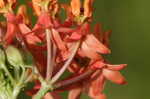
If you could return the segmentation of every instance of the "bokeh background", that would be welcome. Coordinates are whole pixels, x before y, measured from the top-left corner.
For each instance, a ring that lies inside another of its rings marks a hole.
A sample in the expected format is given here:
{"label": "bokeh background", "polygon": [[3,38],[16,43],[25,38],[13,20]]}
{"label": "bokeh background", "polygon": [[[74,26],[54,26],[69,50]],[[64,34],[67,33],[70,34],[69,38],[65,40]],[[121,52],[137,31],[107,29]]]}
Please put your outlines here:
{"label": "bokeh background", "polygon": [[107,29],[112,29],[112,35],[110,43],[111,43],[112,54],[108,57],[112,63],[127,63],[128,67],[122,72],[125,76],[128,82],[128,84],[124,86],[117,85],[110,83],[107,84],[106,89],[105,91],[108,96],[108,99],[150,99],[150,90],[149,92],[150,86],[150,64],[149,60],[150,50],[150,44],[149,46],[150,40],[150,1],[148,0],[95,0],[95,20],[104,24],[104,28]]}
{"label": "bokeh background", "polygon": [[[95,0],[94,7],[95,11],[94,18],[94,23],[98,22],[102,23],[105,30],[109,29],[113,30],[110,42],[111,44],[112,54],[107,56],[111,62],[115,64],[124,63],[128,64],[128,67],[124,70],[122,72],[124,76],[125,76],[128,82],[128,84],[123,86],[119,85],[113,84],[109,82],[107,84],[104,92],[108,95],[108,99],[150,99],[150,51],[150,0]],[[67,93],[62,93],[63,99],[66,99]],[[87,97],[89,96],[82,95],[82,99],[91,99]],[[57,1],[63,2],[70,1],[68,0],[59,0]],[[18,0],[19,2],[24,3],[25,0]],[[22,98],[19,99],[23,99],[23,96]]]}

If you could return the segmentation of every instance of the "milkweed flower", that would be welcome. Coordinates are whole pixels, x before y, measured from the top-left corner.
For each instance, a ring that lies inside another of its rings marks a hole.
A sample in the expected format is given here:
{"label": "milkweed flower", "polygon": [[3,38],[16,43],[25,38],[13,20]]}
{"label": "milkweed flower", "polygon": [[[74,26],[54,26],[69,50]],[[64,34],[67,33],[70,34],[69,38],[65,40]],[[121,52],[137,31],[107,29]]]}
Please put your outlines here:
{"label": "milkweed flower", "polygon": [[[63,4],[56,0],[32,0],[31,2],[34,14],[38,18],[34,26],[27,12],[27,8],[26,5],[20,5],[16,14],[13,9],[16,5],[17,0],[0,0],[0,13],[2,13],[6,19],[6,22],[1,22],[0,27],[0,44],[2,47],[2,52],[6,52],[6,59],[9,63],[10,58],[14,61],[16,60],[12,58],[16,55],[8,52],[8,48],[11,48],[16,51],[20,58],[22,64],[14,64],[21,66],[18,68],[17,66],[13,66],[13,70],[17,73],[16,74],[10,73],[9,68],[4,68],[3,73],[0,72],[1,79],[3,78],[4,72],[8,73],[10,80],[12,84],[11,85],[15,84],[13,79],[17,79],[21,84],[26,85],[30,82],[35,83],[34,87],[26,91],[27,95],[31,96],[35,99],[40,99],[44,97],[44,99],[61,99],[59,93],[66,91],[70,92],[68,93],[68,99],[79,99],[81,94],[85,93],[93,99],[106,99],[106,96],[103,92],[107,80],[108,80],[114,83],[122,85],[127,83],[125,79],[119,71],[123,69],[128,65],[124,64],[112,65],[103,56],[111,53],[109,41],[111,30],[107,31],[102,31],[102,24],[96,24],[93,30],[91,26],[93,13],[93,6],[94,0],[84,0],[83,3],[79,0],[70,0],[70,4]],[[25,65],[24,60],[21,56],[27,56],[27,58],[33,57],[31,67]],[[66,12],[66,18],[64,21],[61,17],[61,9],[64,9]],[[60,79],[65,72],[69,72],[68,76],[64,79]],[[19,90],[17,94],[14,99],[18,96],[19,92],[24,86],[19,85]],[[20,72],[23,76],[19,77]],[[14,65],[13,63],[8,65]],[[10,55],[10,57],[7,56]]]}

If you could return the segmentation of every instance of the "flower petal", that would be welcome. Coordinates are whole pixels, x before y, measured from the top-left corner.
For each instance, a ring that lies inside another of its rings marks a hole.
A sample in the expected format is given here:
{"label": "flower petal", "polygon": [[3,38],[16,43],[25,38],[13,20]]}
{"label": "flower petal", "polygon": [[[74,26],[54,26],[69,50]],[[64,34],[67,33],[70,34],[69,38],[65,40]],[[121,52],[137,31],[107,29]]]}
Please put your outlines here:
{"label": "flower petal", "polygon": [[95,79],[92,83],[89,91],[90,91],[89,95],[90,93],[90,96],[94,97],[98,95],[103,91],[105,83],[105,79],[103,75],[101,75]]}
{"label": "flower petal", "polygon": [[95,60],[100,59],[100,55],[92,50],[94,49],[89,47],[88,46],[87,44],[83,42],[81,46],[81,48],[80,52],[81,50],[85,57],[86,56],[90,58],[95,59],[97,59]]}
{"label": "flower petal", "polygon": [[79,98],[81,94],[82,88],[78,87],[79,88],[75,88],[69,91],[68,99],[79,99]]}
{"label": "flower petal", "polygon": [[[35,35],[33,34],[35,33],[31,33],[31,34],[25,36],[26,39],[28,44],[36,44],[37,42],[41,42],[41,40]],[[19,24],[19,27],[22,34],[24,35],[32,31],[31,30],[30,28],[29,28],[24,24]]]}
{"label": "flower petal", "polygon": [[56,31],[67,34],[73,32],[75,30],[67,27],[60,27],[56,29],[58,30]]}
{"label": "flower petal", "polygon": [[110,30],[108,31],[106,31],[103,36],[103,42],[108,48],[109,46],[109,39],[112,31]]}
{"label": "flower petal", "polygon": [[103,60],[99,60],[95,62],[91,65],[91,68],[96,69],[100,69],[104,67],[106,65]]}
{"label": "flower petal", "polygon": [[82,36],[82,35],[77,32],[73,32],[69,38],[71,40],[80,40]]}
{"label": "flower petal", "polygon": [[88,46],[90,46],[90,48],[91,48],[97,52],[104,54],[106,54],[110,53],[110,50],[108,48],[95,38],[93,34],[90,34],[86,36],[86,40],[85,41]]}
{"label": "flower petal", "polygon": [[93,98],[96,99],[107,99],[106,95],[101,93],[102,94],[100,94]]}
{"label": "flower petal", "polygon": [[96,24],[94,27],[94,34],[97,39],[98,37],[98,40],[102,41],[103,36],[102,25],[100,24]]}
{"label": "flower petal", "polygon": [[107,69],[117,71],[124,69],[127,65],[127,64],[114,65],[106,64],[107,65]]}
{"label": "flower petal", "polygon": [[43,99],[61,99],[60,95],[56,92],[49,92],[51,93],[47,93],[44,97]]}
{"label": "flower petal", "polygon": [[119,71],[114,71],[106,69],[103,69],[103,74],[105,78],[115,83],[120,84],[126,84],[125,78],[123,77]]}
{"label": "flower petal", "polygon": [[8,44],[10,44],[15,36],[16,32],[16,28],[17,29],[15,25],[13,23],[9,23],[8,21],[7,27],[7,31],[5,36],[4,39],[7,43]]}
{"label": "flower petal", "polygon": [[51,17],[50,17],[48,13],[42,13],[39,17],[37,22],[35,26],[36,27],[40,27],[47,28],[51,26],[53,26]]}

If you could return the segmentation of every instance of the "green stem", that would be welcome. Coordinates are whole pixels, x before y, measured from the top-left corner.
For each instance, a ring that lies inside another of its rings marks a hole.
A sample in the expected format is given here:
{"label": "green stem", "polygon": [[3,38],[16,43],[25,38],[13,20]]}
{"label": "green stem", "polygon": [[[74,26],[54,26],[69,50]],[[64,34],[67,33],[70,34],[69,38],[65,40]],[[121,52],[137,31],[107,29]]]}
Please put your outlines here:
{"label": "green stem", "polygon": [[19,69],[20,68],[16,67],[14,69],[15,75],[15,77],[18,81],[19,79]]}
{"label": "green stem", "polygon": [[25,69],[22,65],[21,67],[22,68],[22,72],[21,77],[19,82],[22,83],[23,83],[25,78],[25,72],[26,74]]}
{"label": "green stem", "polygon": [[21,87],[20,86],[15,88],[14,88],[12,96],[10,99],[17,99],[18,96],[20,92]]}
{"label": "green stem", "polygon": [[50,78],[52,74],[52,64],[51,66],[52,59],[52,55],[51,57],[52,53],[51,55],[52,52],[51,47],[52,47],[51,40],[51,31],[48,29],[46,29],[46,33],[47,47],[47,67],[46,78],[47,82]]}
{"label": "green stem", "polygon": [[42,84],[42,87],[33,98],[34,99],[42,99],[47,92],[51,89],[52,89],[51,85],[50,85],[46,83]]}
{"label": "green stem", "polygon": [[13,84],[15,83],[14,79],[4,64],[1,64],[2,67],[10,79]]}

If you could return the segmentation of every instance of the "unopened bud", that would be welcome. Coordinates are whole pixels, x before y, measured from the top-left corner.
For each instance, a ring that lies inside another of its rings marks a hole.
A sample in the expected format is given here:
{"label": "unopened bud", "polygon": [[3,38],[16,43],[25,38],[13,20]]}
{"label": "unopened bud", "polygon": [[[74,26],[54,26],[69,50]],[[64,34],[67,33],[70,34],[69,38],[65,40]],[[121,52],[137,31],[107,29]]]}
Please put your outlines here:
{"label": "unopened bud", "polygon": [[23,59],[23,58],[20,51],[16,48],[13,46],[8,46],[8,48],[6,50],[7,59],[10,64],[15,67],[16,66],[22,66],[24,64]]}

